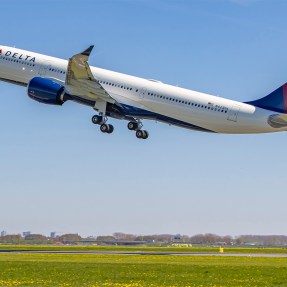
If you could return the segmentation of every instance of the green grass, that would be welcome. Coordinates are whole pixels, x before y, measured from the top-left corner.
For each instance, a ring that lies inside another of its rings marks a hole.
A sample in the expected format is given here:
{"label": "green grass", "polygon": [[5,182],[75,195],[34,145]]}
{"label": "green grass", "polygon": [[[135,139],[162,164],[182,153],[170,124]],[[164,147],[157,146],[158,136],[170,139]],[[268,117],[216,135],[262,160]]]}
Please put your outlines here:
{"label": "green grass", "polygon": [[70,286],[93,287],[109,286],[114,287],[157,287],[166,286],[173,287],[177,286],[182,287],[193,286],[200,287],[225,287],[229,286],[244,287],[270,287],[274,286],[279,287],[287,286],[287,258],[263,258],[241,257],[204,257],[176,256],[132,255],[128,256],[120,255],[87,255],[55,254],[16,254],[0,254],[0,286],[41,286],[66,287]]}
{"label": "green grass", "polygon": [[[150,247],[142,246],[67,246],[45,245],[47,246],[39,245],[6,245],[0,244],[0,250],[46,250],[46,251],[50,250],[69,251],[128,251],[135,252],[137,251],[152,252],[206,252],[206,253],[210,252],[214,253],[219,251],[219,247],[198,246],[188,247],[166,247],[154,246]],[[283,253],[287,254],[287,248],[283,248],[251,247],[224,247],[224,253],[247,253],[251,254],[256,253],[272,253],[276,254],[279,253]]]}

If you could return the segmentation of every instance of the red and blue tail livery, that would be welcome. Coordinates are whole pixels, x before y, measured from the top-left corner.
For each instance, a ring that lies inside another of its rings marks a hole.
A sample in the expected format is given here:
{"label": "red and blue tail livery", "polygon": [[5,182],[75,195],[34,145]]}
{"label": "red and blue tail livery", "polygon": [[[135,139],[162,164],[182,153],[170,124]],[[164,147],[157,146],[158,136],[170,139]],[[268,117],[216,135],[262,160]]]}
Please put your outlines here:
{"label": "red and blue tail livery", "polygon": [[285,83],[285,84],[274,91],[265,97],[261,99],[255,101],[249,102],[247,103],[257,107],[280,113],[287,113],[287,83]]}

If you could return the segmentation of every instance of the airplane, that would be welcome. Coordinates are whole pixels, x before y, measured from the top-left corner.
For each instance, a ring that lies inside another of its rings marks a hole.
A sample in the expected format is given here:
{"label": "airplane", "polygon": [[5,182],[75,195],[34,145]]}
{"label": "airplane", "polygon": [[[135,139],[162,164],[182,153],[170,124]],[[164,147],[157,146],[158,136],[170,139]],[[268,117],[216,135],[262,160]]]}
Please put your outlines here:
{"label": "airplane", "polygon": [[128,121],[127,128],[135,133],[138,139],[148,139],[149,133],[143,127],[142,121],[146,119],[158,121],[193,130],[207,132],[229,134],[251,134],[287,131],[287,83],[277,89],[268,95],[257,100],[246,102],[240,102],[165,84],[155,79],[144,79],[90,66],[88,60],[94,46],[88,48],[81,53],[77,54],[66,60],[48,56],[7,46],[0,46],[0,80],[10,83],[27,87],[27,93],[30,98],[41,103],[61,106],[67,101],[71,101],[91,107],[98,112],[92,118],[92,123],[98,125],[103,133],[111,134],[114,130],[113,125],[107,123],[109,117]]}

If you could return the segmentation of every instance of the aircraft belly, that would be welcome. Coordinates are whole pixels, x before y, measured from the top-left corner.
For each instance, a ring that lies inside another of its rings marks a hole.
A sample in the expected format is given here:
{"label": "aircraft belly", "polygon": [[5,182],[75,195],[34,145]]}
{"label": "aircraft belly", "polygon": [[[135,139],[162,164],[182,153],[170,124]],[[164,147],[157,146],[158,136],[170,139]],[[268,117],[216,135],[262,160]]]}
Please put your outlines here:
{"label": "aircraft belly", "polygon": [[0,72],[0,80],[12,83],[19,83],[23,84],[23,85],[27,83],[27,80],[23,77],[22,77],[19,75],[7,72],[3,73]]}
{"label": "aircraft belly", "polygon": [[238,116],[238,120],[235,122],[227,120],[221,123],[222,124],[217,124],[216,122],[212,124],[214,127],[215,131],[219,133],[234,134],[247,134],[266,133],[286,130],[286,128],[276,129],[272,127],[268,124],[268,117],[266,116],[261,116],[259,117],[255,115],[246,115],[242,114]]}
{"label": "aircraft belly", "polygon": [[34,77],[35,73],[34,68],[30,67],[31,68],[19,66],[15,67],[12,67],[6,64],[7,65],[3,65],[0,70],[0,78],[4,80],[6,80],[12,83],[13,82],[17,83],[16,82],[20,83],[27,84],[30,79]]}
{"label": "aircraft belly", "polygon": [[168,105],[164,105],[161,103],[144,103],[151,111],[179,120],[183,122],[201,127],[205,129],[213,131],[218,133],[235,134],[241,134],[264,133],[287,130],[286,127],[276,129],[270,126],[268,123],[269,112],[265,111],[258,111],[255,113],[239,113],[236,121],[228,120],[228,113],[220,113],[214,112],[213,114],[209,112],[202,112],[183,107],[179,107],[175,110],[174,106]]}

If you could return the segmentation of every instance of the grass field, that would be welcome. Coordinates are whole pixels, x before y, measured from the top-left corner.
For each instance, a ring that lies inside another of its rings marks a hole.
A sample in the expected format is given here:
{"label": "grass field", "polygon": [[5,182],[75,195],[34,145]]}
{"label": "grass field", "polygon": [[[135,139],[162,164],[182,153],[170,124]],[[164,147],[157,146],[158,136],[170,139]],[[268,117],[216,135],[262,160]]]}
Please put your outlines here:
{"label": "grass field", "polygon": [[[10,245],[0,244],[0,250],[47,250],[55,251],[59,250],[64,251],[133,251],[156,252],[195,252],[193,253],[202,252],[213,252],[211,253],[218,252],[219,247],[198,246],[188,247],[169,247],[151,246],[147,247],[143,246],[90,246],[73,246],[39,245]],[[224,253],[248,253],[252,254],[257,253],[275,253],[273,254],[282,253],[287,254],[287,247],[283,248],[251,247],[224,247]]]}
{"label": "grass field", "polygon": [[122,255],[92,255],[58,254],[16,254],[0,254],[0,286],[41,286],[66,287],[70,286],[97,287],[103,286],[128,287],[156,287],[167,286],[171,287],[180,286],[223,287],[228,286],[245,287],[249,286],[254,287],[287,286],[287,258],[263,258],[241,257],[219,257],[159,256],[149,255],[145,256],[135,255],[126,256]]}

